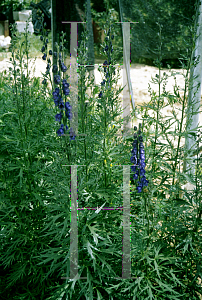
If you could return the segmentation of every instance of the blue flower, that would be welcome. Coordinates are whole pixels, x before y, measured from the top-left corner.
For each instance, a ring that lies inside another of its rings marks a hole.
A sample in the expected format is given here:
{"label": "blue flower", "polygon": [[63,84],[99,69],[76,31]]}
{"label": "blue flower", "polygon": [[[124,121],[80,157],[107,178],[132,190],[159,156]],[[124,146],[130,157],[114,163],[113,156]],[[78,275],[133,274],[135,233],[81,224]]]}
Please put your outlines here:
{"label": "blue flower", "polygon": [[136,144],[131,151],[132,154],[136,154],[137,156],[137,149]]}
{"label": "blue flower", "polygon": [[[138,136],[136,133],[134,135],[133,148],[131,152],[132,153],[131,162],[135,164],[136,164],[136,166],[132,166],[131,169],[135,174],[133,175],[133,179],[136,180],[139,178],[140,178],[140,182],[139,180],[138,183],[137,190],[139,194],[141,192],[143,187],[148,185],[148,180],[146,180],[145,171],[146,164],[145,163],[145,154],[143,142],[143,137],[140,135],[141,133],[140,129],[138,132]],[[136,125],[134,128],[135,132],[137,129]],[[137,149],[139,148],[139,150],[137,153]]]}
{"label": "blue flower", "polygon": [[44,53],[44,55],[42,57],[43,60],[46,60],[47,55]]}
{"label": "blue flower", "polygon": [[61,70],[62,72],[66,72],[67,70],[67,68],[64,64],[63,62],[61,65]]}
{"label": "blue flower", "polygon": [[53,99],[57,99],[59,95],[59,88],[55,88],[55,92],[54,90],[52,94],[53,95]]}
{"label": "blue flower", "polygon": [[105,80],[104,78],[103,81],[101,83],[102,87],[104,85],[106,81]]}
{"label": "blue flower", "polygon": [[[106,79],[110,77],[109,72],[107,71],[105,76],[106,78]],[[109,81],[110,81],[110,80],[109,79]]]}
{"label": "blue flower", "polygon": [[63,86],[63,88],[69,88],[69,83],[65,82],[62,82]]}
{"label": "blue flower", "polygon": [[49,74],[50,68],[50,64],[48,63],[46,67],[46,74]]}
{"label": "blue flower", "polygon": [[64,95],[67,95],[65,96],[69,95],[70,91],[68,88],[63,88],[63,91]]}
{"label": "blue flower", "polygon": [[131,166],[131,170],[134,172],[136,172],[136,166]]}
{"label": "blue flower", "polygon": [[53,94],[53,99],[56,100],[57,100],[59,95],[54,91],[52,94]]}
{"label": "blue flower", "polygon": [[55,120],[59,122],[61,121],[62,117],[62,113],[60,111],[60,113],[55,115]]}
{"label": "blue flower", "polygon": [[136,172],[133,176],[133,179],[136,180],[138,179],[138,174]]}
{"label": "blue flower", "polygon": [[65,111],[66,116],[70,121],[72,118],[72,113],[69,111]]}
{"label": "blue flower", "polygon": [[109,50],[108,49],[108,45],[105,46],[105,51]]}
{"label": "blue flower", "polygon": [[47,80],[45,78],[42,82],[42,84],[46,84],[47,82]]}
{"label": "blue flower", "polygon": [[55,105],[58,106],[59,106],[62,101],[63,104],[63,100],[61,96],[62,95],[58,95],[54,100]]}
{"label": "blue flower", "polygon": [[70,110],[71,108],[71,106],[69,102],[66,102],[65,104],[65,108],[66,110]]}
{"label": "blue flower", "polygon": [[62,109],[60,110],[64,109],[64,102],[62,101],[60,102],[58,107],[60,108],[58,109]]}
{"label": "blue flower", "polygon": [[147,178],[146,177],[144,174],[141,179],[141,182],[142,186],[148,186],[149,181],[145,179]]}
{"label": "blue flower", "polygon": [[49,55],[52,55],[52,50],[49,50]]}
{"label": "blue flower", "polygon": [[145,168],[146,166],[145,162],[143,161],[140,162],[140,167]]}
{"label": "blue flower", "polygon": [[58,98],[56,99],[54,99],[55,106],[58,106],[60,102],[59,102]]}
{"label": "blue flower", "polygon": [[40,40],[43,41],[43,36],[40,36]]}
{"label": "blue flower", "polygon": [[70,134],[70,140],[75,140],[76,135],[75,134],[72,127],[71,127],[69,132]]}
{"label": "blue flower", "polygon": [[62,136],[64,133],[64,126],[62,123],[61,126],[59,130],[57,132],[58,136]]}
{"label": "blue flower", "polygon": [[45,50],[45,46],[43,46],[41,50],[42,54]]}
{"label": "blue flower", "polygon": [[145,160],[145,154],[140,153],[140,158],[141,160]]}
{"label": "blue flower", "polygon": [[55,74],[58,70],[58,69],[57,65],[53,65],[53,68],[52,70]]}
{"label": "blue flower", "polygon": [[145,171],[144,168],[140,168],[140,176],[141,176],[145,175]]}
{"label": "blue flower", "polygon": [[102,91],[101,91],[98,96],[100,98],[101,98],[103,94]]}
{"label": "blue flower", "polygon": [[135,165],[135,157],[133,155],[130,159],[131,163],[134,163]]}
{"label": "blue flower", "polygon": [[61,80],[60,75],[54,75],[54,80],[55,84],[59,84],[60,82],[60,78]]}

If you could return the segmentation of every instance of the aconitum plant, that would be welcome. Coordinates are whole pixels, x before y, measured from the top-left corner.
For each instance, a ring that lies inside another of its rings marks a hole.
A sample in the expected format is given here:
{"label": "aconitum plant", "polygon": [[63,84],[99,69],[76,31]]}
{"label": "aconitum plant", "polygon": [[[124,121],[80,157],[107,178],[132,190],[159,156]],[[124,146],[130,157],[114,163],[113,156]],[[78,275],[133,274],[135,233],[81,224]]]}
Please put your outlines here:
{"label": "aconitum plant", "polygon": [[[143,136],[142,138],[140,127],[141,129],[141,124],[140,124],[138,133],[135,133],[134,135],[133,148],[131,152],[132,154],[131,158],[131,162],[135,164],[132,167],[131,165],[131,169],[133,172],[133,178],[134,180],[138,180],[137,192],[139,193],[143,191],[142,190],[144,186],[148,186],[148,180],[146,180],[145,171],[146,164],[145,163],[145,154],[143,142]],[[137,131],[137,127],[135,125],[134,130]]]}
{"label": "aconitum plant", "polygon": [[[64,56],[62,52],[63,48],[64,38],[65,34],[62,31],[61,42],[59,46],[56,42],[55,45],[57,51],[53,52],[53,50],[47,50],[48,39],[42,36],[41,35],[40,39],[44,44],[40,51],[44,54],[43,55],[42,59],[47,61],[46,73],[44,74],[44,78],[42,82],[43,85],[46,86],[48,77],[51,82],[53,90],[53,85],[50,74],[51,67],[52,67],[53,79],[54,85],[56,86],[52,93],[53,98],[55,106],[61,111],[55,115],[55,121],[60,123],[60,127],[57,131],[58,137],[66,134],[70,134],[70,141],[75,139],[75,134],[72,128],[69,129],[67,122],[72,119],[72,108],[70,104],[67,100],[67,95],[68,97],[70,93],[69,84],[66,78],[64,78],[64,73],[68,70],[64,63]],[[57,60],[53,63],[55,64],[51,64],[51,55]],[[49,55],[49,57],[46,56]]]}

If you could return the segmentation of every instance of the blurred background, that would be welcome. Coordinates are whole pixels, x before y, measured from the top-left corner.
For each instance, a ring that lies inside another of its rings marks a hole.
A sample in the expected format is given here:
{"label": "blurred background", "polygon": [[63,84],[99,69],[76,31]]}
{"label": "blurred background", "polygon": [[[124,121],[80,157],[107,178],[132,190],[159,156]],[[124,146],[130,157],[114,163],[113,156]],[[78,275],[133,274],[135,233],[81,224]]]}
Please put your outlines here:
{"label": "blurred background", "polygon": [[[163,67],[167,67],[167,63],[173,68],[180,67],[179,58],[191,51],[190,47],[192,38],[191,29],[194,25],[193,20],[195,13],[195,6],[198,1],[192,0],[148,0],[138,0],[134,1],[128,0],[109,0],[106,5],[113,11],[114,18],[118,23],[121,19],[125,22],[140,22],[131,24],[131,33],[130,37],[131,41],[131,63],[141,63],[153,66],[157,57],[159,57],[159,43],[161,43],[161,53]],[[87,4],[87,0],[75,0],[69,1],[57,0],[0,0],[0,36],[2,36],[4,21],[8,20],[9,25],[16,22],[13,12],[18,12],[27,10],[31,10],[33,29],[33,50],[35,53],[41,49],[41,44],[37,42],[36,36],[40,34],[42,29],[40,20],[43,12],[46,25],[46,29],[51,33],[51,6],[53,5],[56,18],[56,31],[58,41],[59,39],[59,33],[63,30],[67,35],[67,40],[66,47],[69,51],[70,43],[69,44],[70,35],[70,25],[60,23],[63,21],[83,21],[86,17],[85,5]],[[103,34],[102,27],[104,22],[102,14],[106,9],[102,0],[94,0],[90,2],[93,33],[95,58],[102,58],[100,44],[103,39]],[[122,60],[122,29],[121,24],[116,24],[115,29],[114,50],[116,50],[117,60]],[[83,24],[78,24],[78,40],[80,40],[83,29]],[[158,31],[161,25],[161,32]],[[9,30],[9,36],[11,35]]]}

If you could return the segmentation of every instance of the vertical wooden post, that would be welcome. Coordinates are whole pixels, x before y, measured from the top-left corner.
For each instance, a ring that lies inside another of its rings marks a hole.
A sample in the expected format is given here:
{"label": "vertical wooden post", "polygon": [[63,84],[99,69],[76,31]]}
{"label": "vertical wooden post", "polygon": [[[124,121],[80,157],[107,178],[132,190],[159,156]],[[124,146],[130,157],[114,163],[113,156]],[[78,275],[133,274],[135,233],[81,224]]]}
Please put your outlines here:
{"label": "vertical wooden post", "polygon": [[9,36],[9,20],[5,20],[4,23],[4,35],[5,37]]}
{"label": "vertical wooden post", "polygon": [[77,165],[72,165],[71,168],[71,222],[70,241],[70,278],[72,279],[76,276],[78,276],[78,233],[77,214],[78,205],[77,202]]}
{"label": "vertical wooden post", "polygon": [[131,262],[130,233],[130,166],[128,165],[123,165],[123,250],[122,271],[122,279],[127,279],[131,278]]}
{"label": "vertical wooden post", "polygon": [[95,62],[94,51],[94,41],[93,30],[91,14],[91,9],[90,0],[87,0],[86,3],[87,27],[88,35],[88,39],[87,43],[88,47],[88,64],[93,66],[91,67],[87,67],[88,70],[90,74],[90,76],[94,75],[94,66]]}
{"label": "vertical wooden post", "polygon": [[127,67],[130,60],[130,23],[128,22],[124,23],[123,21],[122,25],[123,39],[123,86],[125,86],[123,90],[123,109],[124,109],[123,113],[123,117],[129,117],[129,120],[124,122],[123,127],[123,132],[126,133],[131,127],[131,121],[130,102],[130,96],[128,83],[127,74]]}
{"label": "vertical wooden post", "polygon": [[71,101],[70,103],[72,107],[72,113],[73,115],[71,120],[70,121],[70,126],[72,127],[75,134],[78,135],[78,77],[77,70],[78,66],[77,61],[77,34],[78,22],[71,22],[70,27],[71,25],[70,44],[70,97]]}

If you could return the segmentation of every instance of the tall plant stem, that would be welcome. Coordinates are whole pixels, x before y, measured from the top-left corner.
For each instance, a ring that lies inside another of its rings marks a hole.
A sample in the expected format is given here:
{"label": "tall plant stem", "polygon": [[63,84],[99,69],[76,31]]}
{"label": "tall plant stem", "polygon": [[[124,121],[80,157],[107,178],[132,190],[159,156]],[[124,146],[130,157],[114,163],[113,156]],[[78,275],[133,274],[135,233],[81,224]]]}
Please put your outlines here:
{"label": "tall plant stem", "polygon": [[[194,230],[192,231],[197,232],[198,232],[198,226],[200,222],[202,214],[202,203],[200,199],[200,195],[201,191],[200,190],[200,186],[198,181],[199,169],[199,158],[200,160],[199,153],[199,143],[201,139],[199,138],[198,138],[197,143],[197,157],[196,162],[197,160],[196,169],[196,183],[195,196],[196,200],[195,201],[198,207],[197,210],[196,220]],[[197,136],[200,137],[200,134]]]}
{"label": "tall plant stem", "polygon": [[25,119],[25,109],[26,111],[25,104],[25,90],[24,81],[23,66],[22,61],[23,63],[23,53],[22,46],[21,44],[20,51],[20,61],[21,77],[21,81],[22,93],[22,97],[23,111],[22,116],[23,114],[23,118],[25,133],[25,137],[27,137],[27,125]]}
{"label": "tall plant stem", "polygon": [[146,214],[147,224],[147,237],[148,235],[147,243],[147,247],[149,247],[150,237],[150,228],[149,219],[148,206],[146,197],[144,197],[145,210]]}
{"label": "tall plant stem", "polygon": [[[162,49],[161,32],[161,27],[159,23],[159,42],[160,40],[159,47],[159,57],[158,68],[159,74],[158,87],[158,95],[157,112],[157,117],[156,122],[155,135],[154,146],[153,145],[154,158],[156,155],[156,144],[158,136],[158,130],[159,114],[160,99],[161,93],[161,53]],[[152,171],[156,172],[155,171],[156,167],[155,168],[154,163],[153,161],[152,167]]]}
{"label": "tall plant stem", "polygon": [[[81,102],[81,108],[82,124],[82,133],[84,134],[86,133],[85,126],[85,119],[86,111],[84,107],[85,97],[85,93],[83,93],[83,73],[84,73],[85,76],[85,72],[82,72],[83,70],[82,68],[81,74],[81,100],[80,98]],[[84,156],[86,167],[85,166],[86,172],[86,179],[87,177],[87,165],[86,163],[87,159],[86,142],[86,138],[84,135]],[[88,179],[87,180],[88,182]]]}
{"label": "tall plant stem", "polygon": [[[106,137],[106,103],[105,101],[104,116],[104,142],[103,146],[104,160],[105,160],[105,149]],[[105,183],[105,189],[107,185],[107,183],[106,170],[105,165],[105,161],[104,162],[104,169]]]}
{"label": "tall plant stem", "polygon": [[189,68],[190,64],[189,62],[189,66],[188,66],[185,78],[185,86],[183,98],[182,107],[182,112],[180,124],[180,130],[178,138],[177,149],[176,155],[175,158],[175,162],[173,170],[173,176],[172,185],[174,185],[176,172],[177,164],[177,159],[178,159],[181,137],[183,122],[185,110],[186,100],[187,83],[189,72]]}

